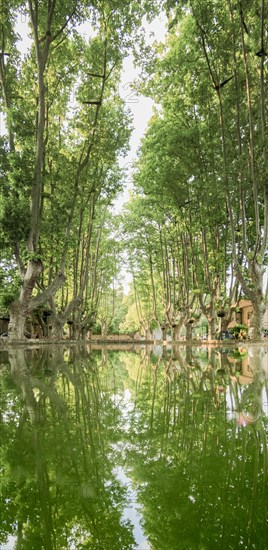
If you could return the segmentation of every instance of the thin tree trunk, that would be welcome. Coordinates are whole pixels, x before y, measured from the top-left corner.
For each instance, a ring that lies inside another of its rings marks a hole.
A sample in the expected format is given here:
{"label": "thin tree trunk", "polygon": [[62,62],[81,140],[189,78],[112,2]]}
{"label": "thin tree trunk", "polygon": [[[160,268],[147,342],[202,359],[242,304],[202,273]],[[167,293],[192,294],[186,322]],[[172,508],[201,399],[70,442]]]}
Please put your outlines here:
{"label": "thin tree trunk", "polygon": [[192,339],[192,324],[187,321],[185,324],[186,332],[186,341],[191,341]]}

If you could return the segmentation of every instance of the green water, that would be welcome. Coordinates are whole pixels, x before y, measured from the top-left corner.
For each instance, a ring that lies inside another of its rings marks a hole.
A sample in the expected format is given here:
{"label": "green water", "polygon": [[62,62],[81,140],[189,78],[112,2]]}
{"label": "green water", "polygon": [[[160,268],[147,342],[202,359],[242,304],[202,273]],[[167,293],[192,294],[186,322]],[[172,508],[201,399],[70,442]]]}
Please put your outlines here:
{"label": "green water", "polygon": [[0,546],[1,550],[77,550],[88,549],[111,550],[131,549],[148,550],[255,549],[264,550],[268,548],[268,461],[267,442],[268,420],[268,348],[253,347],[217,350],[196,348],[136,348],[132,351],[98,350],[53,347],[31,350],[18,349],[0,352],[0,441]]}

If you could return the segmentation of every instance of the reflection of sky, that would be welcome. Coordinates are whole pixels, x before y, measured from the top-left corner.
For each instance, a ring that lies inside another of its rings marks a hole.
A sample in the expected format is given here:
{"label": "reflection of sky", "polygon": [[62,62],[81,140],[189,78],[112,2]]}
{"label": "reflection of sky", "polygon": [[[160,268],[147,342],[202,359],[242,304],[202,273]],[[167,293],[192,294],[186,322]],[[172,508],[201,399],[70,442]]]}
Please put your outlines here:
{"label": "reflection of sky", "polygon": [[266,416],[267,418],[268,416],[268,395],[267,391],[265,387],[263,387],[262,394],[263,411]]}
{"label": "reflection of sky", "polygon": [[131,394],[129,390],[130,389],[126,389],[125,388],[123,397],[119,394],[115,394],[113,397],[114,402],[116,406],[121,407],[121,414],[124,421],[124,429],[127,433],[127,431],[130,425],[129,422],[129,413],[133,412],[134,405],[131,399]]}
{"label": "reflection of sky", "polygon": [[228,386],[227,385],[226,392],[226,407],[228,420],[232,418],[232,413],[234,410],[235,409],[233,399],[230,391],[230,387]]}
{"label": "reflection of sky", "polygon": [[123,520],[129,520],[133,526],[133,534],[137,545],[137,550],[150,550],[150,545],[146,538],[142,528],[141,522],[142,518],[140,511],[139,505],[136,501],[136,492],[132,488],[132,481],[126,474],[122,467],[117,467],[112,471],[117,478],[123,485],[127,487],[128,491],[127,490],[129,505],[124,508],[123,517],[122,515]]}
{"label": "reflection of sky", "polygon": [[0,546],[0,550],[13,550],[15,548],[16,542],[16,538],[12,536],[10,536],[6,544],[1,544]]}
{"label": "reflection of sky", "polygon": [[[121,467],[116,467],[112,470],[114,474],[123,486],[127,487],[127,498],[129,505],[124,508],[123,516],[123,520],[129,520],[133,526],[133,533],[137,546],[137,550],[150,550],[150,545],[146,538],[141,525],[142,517],[139,505],[137,502],[136,493],[132,486],[132,480],[126,474],[125,470]],[[124,421],[124,428],[126,432],[129,427],[129,413],[133,411],[134,404],[131,399],[131,393],[127,388],[124,392],[124,396],[121,402],[121,411]]]}

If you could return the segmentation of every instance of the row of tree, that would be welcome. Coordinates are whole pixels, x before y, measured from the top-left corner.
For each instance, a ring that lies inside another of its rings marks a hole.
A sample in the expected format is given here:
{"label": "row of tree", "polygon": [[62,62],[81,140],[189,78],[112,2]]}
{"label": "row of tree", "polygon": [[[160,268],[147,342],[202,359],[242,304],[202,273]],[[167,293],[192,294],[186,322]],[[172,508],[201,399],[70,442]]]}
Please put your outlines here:
{"label": "row of tree", "polygon": [[267,98],[267,16],[263,0],[251,2],[194,0],[189,2],[168,2],[169,30],[165,45],[158,45],[147,60],[139,87],[158,104],[141,147],[134,176],[135,192],[126,208],[123,229],[130,256],[130,268],[133,273],[137,302],[143,304],[142,322],[148,330],[153,322],[174,328],[176,338],[185,324],[187,336],[191,336],[191,327],[203,315],[208,319],[209,337],[214,338],[217,328],[226,329],[241,295],[252,301],[254,312],[251,325],[252,338],[262,339],[263,317],[267,300],[263,278],[267,261],[268,225],[267,131],[266,126]]}
{"label": "row of tree", "polygon": [[[25,334],[25,322],[33,313],[38,315],[45,331],[45,319],[49,312],[52,337],[61,338],[64,323],[72,318],[73,335],[77,337],[85,334],[94,322],[99,304],[105,302],[105,294],[118,270],[119,252],[109,209],[121,187],[123,171],[119,168],[118,157],[126,153],[130,134],[130,117],[117,90],[123,60],[133,43],[142,48],[143,37],[139,30],[144,15],[152,16],[154,9],[153,2],[105,1],[70,0],[64,3],[59,0],[12,0],[1,1],[0,43],[0,64],[1,108],[4,113],[5,126],[0,137],[1,177],[0,221],[1,260],[0,269],[2,306],[8,307],[10,312],[9,335],[10,340],[22,339]],[[31,45],[25,55],[20,51],[18,32],[22,32],[24,40],[28,33]]]}
{"label": "row of tree", "polygon": [[[34,1],[12,0],[1,4],[1,39],[0,76],[2,109],[5,113],[6,129],[0,137],[1,172],[0,223],[1,259],[0,266],[1,302],[10,312],[9,336],[11,340],[24,338],[26,319],[35,314],[43,328],[44,335],[59,339],[68,320],[73,338],[85,337],[97,321],[103,334],[116,327],[139,328],[149,338],[152,328],[173,329],[175,339],[179,338],[182,326],[186,327],[186,337],[191,339],[192,327],[202,315],[207,319],[210,339],[228,326],[240,296],[246,296],[253,304],[252,337],[262,339],[262,321],[267,299],[263,279],[267,259],[268,219],[267,133],[266,126],[267,96],[267,30],[264,0],[244,1],[169,1],[164,4],[168,19],[168,31],[165,44],[157,44],[149,50],[145,48],[141,31],[142,16],[154,16],[161,5],[153,1],[88,2],[84,0],[71,0],[63,5],[58,0]],[[125,155],[131,130],[130,116],[116,90],[124,57],[136,43],[142,70],[138,88],[158,104],[142,144],[134,175],[135,191],[120,220],[111,215],[111,204],[122,187],[124,172],[119,166],[118,155]],[[116,290],[123,250],[133,279],[133,287],[127,300],[122,304],[122,290]],[[31,46],[25,56],[18,49],[19,14],[25,18],[24,31],[30,32]],[[81,32],[85,23],[89,26],[86,35]]]}

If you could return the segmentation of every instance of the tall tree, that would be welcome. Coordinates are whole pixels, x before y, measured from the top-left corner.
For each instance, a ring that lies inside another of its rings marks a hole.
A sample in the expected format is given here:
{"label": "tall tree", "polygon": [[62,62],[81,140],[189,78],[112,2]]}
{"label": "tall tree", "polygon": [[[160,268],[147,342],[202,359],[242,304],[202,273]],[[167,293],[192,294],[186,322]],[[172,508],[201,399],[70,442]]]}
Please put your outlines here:
{"label": "tall tree", "polygon": [[252,301],[254,309],[252,324],[253,338],[262,338],[262,318],[265,307],[265,291],[263,287],[263,276],[267,246],[267,185],[263,163],[266,153],[266,118],[264,64],[266,55],[264,22],[265,16],[264,4],[255,2],[251,6],[227,2],[183,2],[179,8],[176,2],[168,2],[169,32],[166,44],[157,47],[141,87],[144,92],[152,96],[161,107],[152,120],[142,146],[137,170],[139,187],[154,201],[156,197],[163,202],[168,197],[176,211],[180,222],[187,220],[190,227],[189,235],[193,257],[193,281],[196,289],[200,289],[201,307],[210,320],[211,334],[215,334],[216,309],[221,301],[227,309],[235,299],[240,288],[245,296]]}
{"label": "tall tree", "polygon": [[[102,154],[103,164],[111,165],[115,158],[115,152],[123,149],[127,134],[117,125],[116,108],[108,110],[108,98],[113,96],[123,57],[128,50],[141,22],[145,5],[148,13],[154,10],[154,2],[137,3],[120,1],[112,5],[105,1],[99,3],[68,0],[63,4],[58,0],[2,2],[0,75],[2,104],[6,114],[7,140],[2,142],[1,153],[5,158],[5,187],[1,202],[1,222],[12,253],[20,271],[21,283],[19,295],[10,308],[10,339],[23,338],[25,319],[35,308],[52,300],[66,279],[66,269],[73,230],[75,226],[80,197],[83,188],[88,195],[90,188],[90,180],[85,187],[87,169],[94,173],[92,165],[94,150],[97,143],[106,150]],[[16,49],[17,38],[15,33],[16,17],[19,10],[24,12],[29,24],[32,45],[27,57],[24,61]],[[49,249],[44,250],[49,231],[49,215],[55,244],[56,234],[60,245],[60,253],[57,246],[58,261],[50,260],[57,271],[44,263]],[[90,24],[90,39],[83,38],[79,32],[79,25],[86,21]],[[70,104],[73,99],[74,82],[78,88],[73,109]],[[112,140],[111,125],[116,132]]]}

